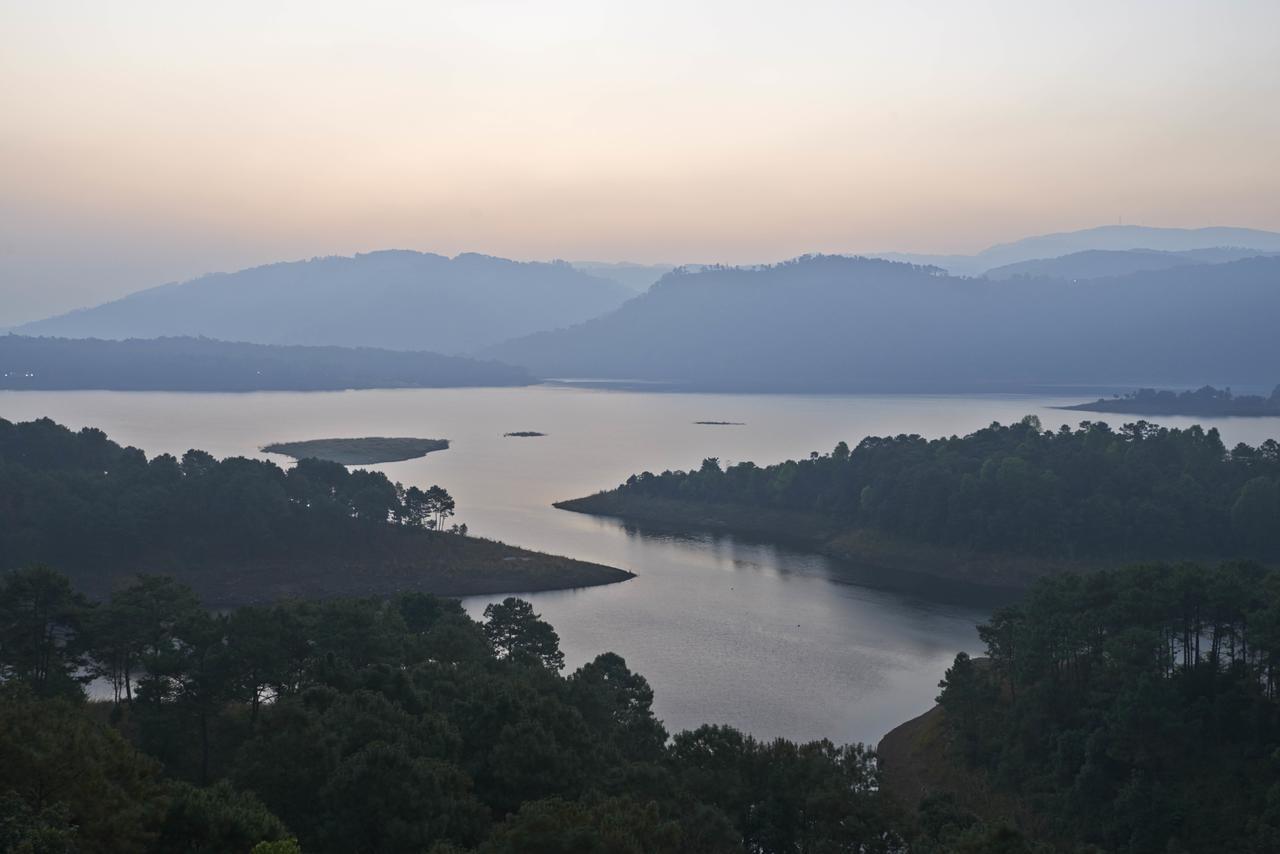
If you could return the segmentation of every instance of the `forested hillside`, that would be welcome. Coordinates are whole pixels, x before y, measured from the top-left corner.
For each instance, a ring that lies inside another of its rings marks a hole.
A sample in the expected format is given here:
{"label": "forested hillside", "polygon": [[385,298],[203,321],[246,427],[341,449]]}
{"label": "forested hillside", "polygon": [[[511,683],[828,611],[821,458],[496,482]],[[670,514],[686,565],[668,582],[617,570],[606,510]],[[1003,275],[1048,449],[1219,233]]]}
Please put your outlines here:
{"label": "forested hillside", "polygon": [[116,340],[52,338],[0,335],[0,389],[29,390],[226,391],[292,390],[299,391],[354,389],[529,385],[534,380],[525,370],[498,363],[423,352],[408,352],[362,347],[358,348],[256,345],[199,338],[169,338]]}
{"label": "forested hillside", "polygon": [[866,531],[905,541],[987,553],[1107,560],[1238,556],[1280,560],[1280,444],[1270,439],[1257,448],[1241,444],[1228,451],[1215,429],[1169,429],[1139,421],[1116,430],[1101,422],[1085,422],[1077,429],[1044,430],[1033,416],[1006,427],[996,424],[967,436],[928,440],[916,435],[866,438],[852,451],[843,442],[830,454],[763,467],[747,461],[725,468],[715,459],[706,459],[698,470],[637,474],[609,495],[625,516],[628,498],[661,498],[679,502],[750,507],[765,521],[770,514],[809,514],[845,529]]}
{"label": "forested hillside", "polygon": [[1041,582],[1023,604],[999,611],[981,630],[990,663],[985,667],[961,654],[947,673],[940,699],[954,752],[950,760],[978,769],[998,790],[1017,797],[1069,851],[1087,843],[1117,854],[1163,854],[1169,852],[1272,852],[1280,849],[1280,785],[1276,765],[1280,752],[1280,573],[1249,564],[1228,564],[1213,570],[1193,565],[1140,567],[1082,577],[1067,576]]}
{"label": "forested hillside", "polygon": [[667,382],[678,388],[732,391],[899,392],[1021,391],[1057,386],[1196,386],[1212,380],[1271,387],[1280,352],[1272,318],[1280,316],[1280,256],[1192,266],[1084,281],[961,279],[940,270],[874,259],[820,256],[759,268],[714,268],[673,272],[616,311],[565,330],[533,334],[483,351],[490,357],[525,367],[540,377],[589,377]]}
{"label": "forested hillside", "polygon": [[[712,854],[823,851],[899,852],[916,830],[879,790],[873,758],[861,745],[760,741],[728,727],[706,726],[671,737],[651,712],[652,690],[619,656],[605,652],[566,676],[557,635],[525,602],[511,598],[487,608],[483,625],[470,619],[457,601],[416,595],[257,607],[216,615],[202,609],[190,591],[163,577],[143,576],[96,606],[82,598],[57,573],[37,567],[0,578],[0,848],[7,851],[250,854],[298,852],[344,854]],[[98,677],[108,699],[87,706],[79,682]],[[988,830],[978,825],[967,836],[979,843]]]}

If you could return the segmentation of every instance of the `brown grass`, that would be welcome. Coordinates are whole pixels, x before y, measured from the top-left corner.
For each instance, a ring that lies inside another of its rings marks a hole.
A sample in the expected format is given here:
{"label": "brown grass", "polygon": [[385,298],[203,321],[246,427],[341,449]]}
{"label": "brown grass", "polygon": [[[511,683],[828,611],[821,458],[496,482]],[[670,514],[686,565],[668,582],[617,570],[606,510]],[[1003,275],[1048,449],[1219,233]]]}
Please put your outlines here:
{"label": "brown grass", "polygon": [[109,568],[97,565],[80,569],[66,568],[77,585],[93,596],[102,596],[138,572],[170,575],[190,585],[208,605],[228,607],[292,598],[323,598],[385,595],[414,591],[453,596],[499,593],[516,593],[595,586],[632,579],[633,573],[611,567],[514,547],[496,541],[467,536],[386,526],[375,534],[345,546],[282,551],[272,555],[251,555],[240,558],[211,558],[195,562],[163,554],[150,555],[125,567]]}
{"label": "brown grass", "polygon": [[877,748],[884,790],[907,809],[913,810],[925,796],[949,793],[960,807],[970,811],[989,823],[1009,822],[1029,837],[1044,839],[1045,830],[1042,822],[1016,797],[994,790],[983,771],[968,768],[953,754],[945,710],[935,705],[930,711],[898,726],[883,737]]}

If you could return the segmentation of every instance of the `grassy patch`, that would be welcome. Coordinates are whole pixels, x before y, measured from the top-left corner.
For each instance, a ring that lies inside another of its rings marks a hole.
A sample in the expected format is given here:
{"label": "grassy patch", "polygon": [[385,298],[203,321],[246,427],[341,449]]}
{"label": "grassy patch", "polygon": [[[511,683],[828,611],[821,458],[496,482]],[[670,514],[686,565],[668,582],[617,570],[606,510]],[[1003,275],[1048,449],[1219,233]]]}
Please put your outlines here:
{"label": "grassy patch", "polygon": [[138,572],[170,575],[190,585],[209,606],[230,607],[294,598],[324,598],[385,596],[410,590],[448,596],[527,592],[595,586],[629,580],[634,573],[599,564],[523,549],[492,540],[388,525],[369,529],[364,538],[341,545],[326,544],[306,549],[291,548],[239,557],[213,557],[197,562],[158,552],[121,566],[66,567],[77,586],[98,597]]}

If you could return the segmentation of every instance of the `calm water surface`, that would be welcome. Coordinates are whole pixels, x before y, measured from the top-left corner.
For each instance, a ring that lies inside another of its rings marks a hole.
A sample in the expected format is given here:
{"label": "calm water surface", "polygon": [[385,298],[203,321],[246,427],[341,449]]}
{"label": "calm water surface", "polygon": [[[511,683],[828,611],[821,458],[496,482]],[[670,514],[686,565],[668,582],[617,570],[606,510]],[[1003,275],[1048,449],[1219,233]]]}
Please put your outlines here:
{"label": "calm water surface", "polygon": [[[420,459],[373,467],[408,485],[442,484],[458,499],[458,516],[476,535],[629,569],[637,578],[609,587],[529,595],[535,606],[558,629],[570,668],[607,649],[619,653],[654,685],[657,711],[672,731],[705,722],[730,723],[763,737],[875,741],[890,727],[929,708],[941,675],[958,650],[979,650],[974,624],[985,617],[991,602],[928,585],[885,583],[823,557],[721,536],[682,536],[642,531],[615,521],[555,510],[550,503],[614,486],[636,471],[696,467],[705,456],[769,463],[882,434],[950,435],[1036,413],[1047,427],[1092,418],[1119,423],[1129,418],[1057,411],[1050,407],[1071,401],[1045,397],[797,396],[670,394],[537,387],[524,389],[400,390],[318,393],[191,394],[90,392],[0,392],[0,417],[18,421],[47,416],[74,428],[91,425],[152,454],[202,448],[220,456],[239,454],[262,457],[259,447],[273,441],[368,435],[450,438],[452,448]],[[1170,427],[1201,423],[1217,425],[1229,444],[1280,436],[1280,419],[1162,419]],[[543,438],[503,438],[502,433],[520,430],[544,431]],[[476,617],[493,597],[474,597],[465,603]],[[743,421],[745,426],[698,426],[698,420]]]}

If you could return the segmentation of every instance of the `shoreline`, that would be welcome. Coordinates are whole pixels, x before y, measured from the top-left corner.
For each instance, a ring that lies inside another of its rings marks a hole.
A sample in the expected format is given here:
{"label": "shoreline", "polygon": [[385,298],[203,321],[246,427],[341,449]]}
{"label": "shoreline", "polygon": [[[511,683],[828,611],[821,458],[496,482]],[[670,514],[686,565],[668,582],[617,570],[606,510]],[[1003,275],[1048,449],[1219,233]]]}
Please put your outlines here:
{"label": "shoreline", "polygon": [[621,497],[615,490],[553,503],[556,508],[591,515],[612,517],[630,522],[659,524],[687,532],[697,530],[728,533],[793,545],[882,574],[887,582],[902,575],[931,577],[1006,593],[1025,590],[1040,578],[1063,572],[1087,572],[1120,565],[1124,561],[1076,561],[1017,555],[984,554],[930,545],[906,543],[863,531],[846,530],[830,520],[808,514],[723,504],[714,504],[644,497]]}
{"label": "shoreline", "polygon": [[1202,411],[1176,410],[1156,411],[1149,409],[1110,408],[1090,403],[1073,405],[1048,407],[1056,410],[1132,416],[1147,418],[1179,417],[1194,418],[1280,418],[1280,411],[1262,411],[1243,409],[1236,411]]}

